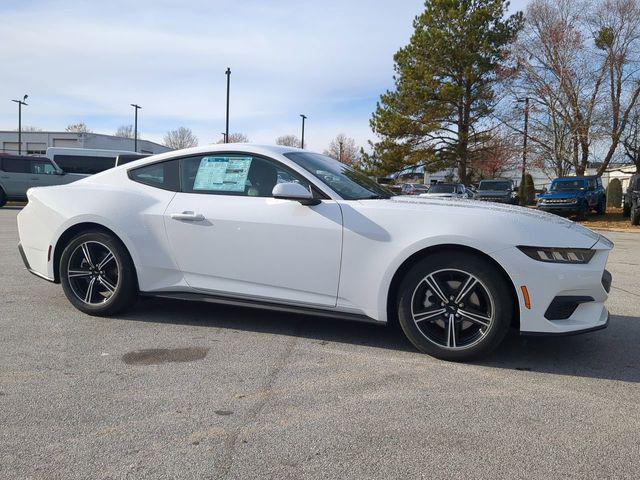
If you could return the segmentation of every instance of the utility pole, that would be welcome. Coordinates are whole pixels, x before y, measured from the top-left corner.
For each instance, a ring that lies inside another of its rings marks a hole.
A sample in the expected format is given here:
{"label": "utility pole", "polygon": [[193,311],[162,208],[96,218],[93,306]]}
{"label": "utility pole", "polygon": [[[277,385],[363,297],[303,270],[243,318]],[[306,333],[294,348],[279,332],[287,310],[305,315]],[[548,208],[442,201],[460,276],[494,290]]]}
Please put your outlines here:
{"label": "utility pole", "polygon": [[14,102],[18,104],[18,155],[21,155],[21,147],[22,143],[21,138],[21,110],[23,105],[27,106],[26,100],[28,96],[29,95],[25,94],[22,100],[11,100]]}
{"label": "utility pole", "polygon": [[341,140],[339,140],[339,159],[337,159],[341,162],[343,162],[343,141]]}
{"label": "utility pole", "polygon": [[225,73],[227,77],[226,103],[226,118],[225,139],[225,143],[228,143],[229,135],[229,113],[230,91],[230,79],[231,71],[229,67],[228,67]]}
{"label": "utility pole", "polygon": [[300,116],[302,119],[302,123],[301,142],[301,148],[304,149],[304,143],[305,125],[305,121],[307,118],[304,114],[300,114]]}
{"label": "utility pole", "polygon": [[138,150],[137,148],[138,132],[138,110],[143,108],[136,104],[130,104],[134,109],[134,150],[137,154]]}

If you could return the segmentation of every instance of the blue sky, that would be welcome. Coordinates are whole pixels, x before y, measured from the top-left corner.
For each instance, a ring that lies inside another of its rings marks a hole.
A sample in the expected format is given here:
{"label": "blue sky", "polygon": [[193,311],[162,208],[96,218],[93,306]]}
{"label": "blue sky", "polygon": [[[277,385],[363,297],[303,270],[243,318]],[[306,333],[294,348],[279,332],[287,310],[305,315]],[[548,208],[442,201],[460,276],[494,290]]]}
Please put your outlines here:
{"label": "blue sky", "polygon": [[[58,131],[70,123],[83,121],[98,133],[113,133],[119,125],[132,123],[133,110],[128,104],[139,103],[141,137],[160,142],[165,131],[184,125],[192,129],[203,145],[220,139],[224,126],[226,66],[232,68],[231,115],[230,130],[244,132],[253,142],[272,143],[278,135],[300,132],[300,112],[309,116],[305,137],[309,148],[321,151],[336,134],[345,133],[363,145],[373,137],[368,122],[380,94],[392,86],[393,53],[410,39],[413,17],[422,10],[423,0],[214,0],[176,1],[170,0],[138,1],[4,0],[0,5],[0,56],[3,64],[0,76],[0,129],[17,129],[16,105],[9,100],[29,94],[28,106],[23,110],[23,124]],[[512,1],[512,10],[522,9],[527,0]]]}

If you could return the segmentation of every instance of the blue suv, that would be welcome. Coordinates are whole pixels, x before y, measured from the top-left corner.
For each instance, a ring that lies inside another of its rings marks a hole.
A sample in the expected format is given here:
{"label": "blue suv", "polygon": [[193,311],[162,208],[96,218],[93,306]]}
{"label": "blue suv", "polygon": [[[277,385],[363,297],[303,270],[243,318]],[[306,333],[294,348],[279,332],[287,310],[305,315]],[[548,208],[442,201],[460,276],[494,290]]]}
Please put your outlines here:
{"label": "blue suv", "polygon": [[600,177],[596,176],[586,176],[584,177],[564,177],[553,180],[551,184],[548,192],[540,195],[537,204],[538,209],[559,214],[577,214],[579,219],[585,219],[590,211],[593,210],[600,214],[606,213],[606,193]]}

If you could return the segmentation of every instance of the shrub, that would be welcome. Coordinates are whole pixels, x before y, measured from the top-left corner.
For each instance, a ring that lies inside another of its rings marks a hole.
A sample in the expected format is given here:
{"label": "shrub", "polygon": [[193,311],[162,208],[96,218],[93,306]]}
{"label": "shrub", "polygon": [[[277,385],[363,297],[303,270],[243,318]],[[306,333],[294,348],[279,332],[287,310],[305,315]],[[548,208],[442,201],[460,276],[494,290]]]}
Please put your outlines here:
{"label": "shrub", "polygon": [[620,207],[622,203],[622,185],[619,179],[615,178],[609,182],[606,190],[607,202],[607,206],[616,207]]}
{"label": "shrub", "polygon": [[535,197],[535,187],[533,179],[530,174],[526,174],[525,177],[524,182],[521,183],[518,193],[521,205],[529,205],[534,203]]}

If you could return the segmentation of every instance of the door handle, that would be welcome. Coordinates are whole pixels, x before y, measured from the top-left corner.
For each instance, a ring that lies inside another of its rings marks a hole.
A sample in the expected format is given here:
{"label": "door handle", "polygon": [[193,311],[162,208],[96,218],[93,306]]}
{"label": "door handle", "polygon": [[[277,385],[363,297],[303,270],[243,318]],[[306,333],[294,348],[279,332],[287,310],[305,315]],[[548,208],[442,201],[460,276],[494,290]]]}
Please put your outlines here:
{"label": "door handle", "polygon": [[174,213],[170,214],[170,217],[175,220],[186,221],[204,221],[205,219],[204,215],[195,213],[191,211],[186,211],[181,213]]}

